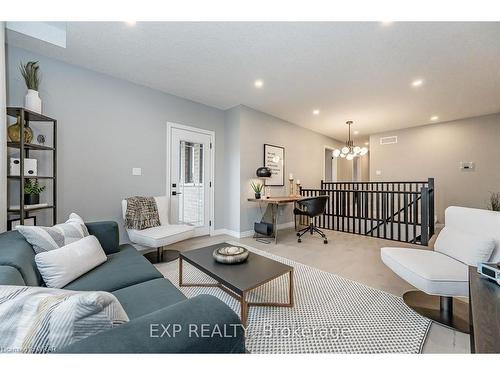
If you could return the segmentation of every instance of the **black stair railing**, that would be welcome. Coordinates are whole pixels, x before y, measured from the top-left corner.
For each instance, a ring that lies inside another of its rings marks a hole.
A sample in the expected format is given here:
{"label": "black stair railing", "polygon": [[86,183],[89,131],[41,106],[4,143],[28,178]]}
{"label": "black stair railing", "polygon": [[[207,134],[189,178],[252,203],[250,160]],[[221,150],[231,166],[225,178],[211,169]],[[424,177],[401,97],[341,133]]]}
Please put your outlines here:
{"label": "black stair railing", "polygon": [[405,242],[427,245],[434,232],[434,179],[430,177],[427,181],[375,182],[327,182],[321,181],[321,189],[315,189],[301,188],[301,195],[307,197],[328,194],[329,199],[325,213],[315,218],[315,225],[322,228]]}

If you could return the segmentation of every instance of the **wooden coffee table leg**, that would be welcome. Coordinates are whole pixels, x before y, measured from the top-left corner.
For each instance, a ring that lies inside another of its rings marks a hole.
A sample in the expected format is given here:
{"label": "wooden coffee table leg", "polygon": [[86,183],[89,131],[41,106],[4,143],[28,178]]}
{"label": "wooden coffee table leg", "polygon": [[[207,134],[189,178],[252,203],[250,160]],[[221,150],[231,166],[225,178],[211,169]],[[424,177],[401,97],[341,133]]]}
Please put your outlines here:
{"label": "wooden coffee table leg", "polygon": [[247,293],[243,292],[240,298],[240,307],[241,311],[240,315],[243,326],[247,326],[248,305],[248,304],[246,300],[246,294]]}

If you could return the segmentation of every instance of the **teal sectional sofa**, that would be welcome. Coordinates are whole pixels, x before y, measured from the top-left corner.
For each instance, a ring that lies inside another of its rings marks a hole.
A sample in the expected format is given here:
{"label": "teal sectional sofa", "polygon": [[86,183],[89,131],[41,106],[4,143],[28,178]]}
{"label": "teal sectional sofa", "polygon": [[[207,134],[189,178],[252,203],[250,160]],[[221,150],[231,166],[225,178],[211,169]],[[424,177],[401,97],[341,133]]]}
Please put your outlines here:
{"label": "teal sectional sofa", "polygon": [[[225,304],[214,296],[202,295],[188,299],[149,262],[130,245],[119,245],[118,226],[115,222],[86,223],[89,233],[98,238],[108,257],[106,262],[65,286],[68,290],[90,291],[97,290],[110,292],[116,296],[127,313],[130,321],[117,327],[79,341],[60,350],[69,353],[245,353],[244,332],[239,317]],[[14,285],[43,286],[43,281],[37,269],[34,258],[35,254],[30,244],[16,230],[0,234],[0,285]],[[224,331],[224,335],[201,334],[202,328],[209,332]],[[172,331],[175,324],[177,333]]]}

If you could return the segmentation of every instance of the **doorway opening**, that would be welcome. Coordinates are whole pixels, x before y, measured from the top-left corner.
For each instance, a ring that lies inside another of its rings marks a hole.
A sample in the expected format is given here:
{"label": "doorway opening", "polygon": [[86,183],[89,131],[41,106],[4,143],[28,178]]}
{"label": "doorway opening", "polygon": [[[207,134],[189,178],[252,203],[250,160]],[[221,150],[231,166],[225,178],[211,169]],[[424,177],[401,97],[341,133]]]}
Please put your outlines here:
{"label": "doorway opening", "polygon": [[323,177],[323,181],[330,182],[337,182],[337,159],[333,157],[333,153],[334,147],[324,146],[324,154]]}

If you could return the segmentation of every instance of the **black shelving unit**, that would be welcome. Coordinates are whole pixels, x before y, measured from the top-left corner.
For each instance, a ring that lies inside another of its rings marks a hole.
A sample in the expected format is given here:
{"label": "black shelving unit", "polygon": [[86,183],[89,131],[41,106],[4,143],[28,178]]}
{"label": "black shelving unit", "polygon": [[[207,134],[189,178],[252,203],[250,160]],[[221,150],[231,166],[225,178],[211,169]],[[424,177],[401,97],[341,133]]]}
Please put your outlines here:
{"label": "black shelving unit", "polygon": [[[56,209],[57,201],[57,186],[56,182],[57,174],[57,120],[41,114],[34,112],[22,107],[7,107],[7,115],[13,117],[20,117],[20,123],[24,126],[29,126],[30,122],[41,122],[52,123],[52,146],[39,145],[25,142],[24,131],[20,131],[20,142],[15,142],[7,141],[7,148],[19,149],[20,169],[20,176],[6,176],[10,180],[17,180],[20,182],[19,191],[19,209],[8,208],[7,213],[19,216],[20,224],[24,224],[25,215],[30,212],[50,209],[52,212],[52,223],[54,226],[57,221]],[[25,207],[24,202],[24,187],[26,179],[44,179],[53,181],[52,192],[52,203],[42,207]],[[31,150],[52,152],[52,176],[24,176],[24,159],[29,157]]]}

